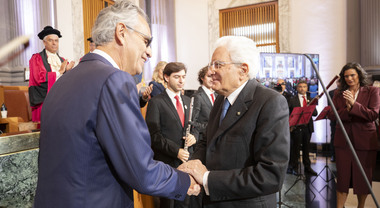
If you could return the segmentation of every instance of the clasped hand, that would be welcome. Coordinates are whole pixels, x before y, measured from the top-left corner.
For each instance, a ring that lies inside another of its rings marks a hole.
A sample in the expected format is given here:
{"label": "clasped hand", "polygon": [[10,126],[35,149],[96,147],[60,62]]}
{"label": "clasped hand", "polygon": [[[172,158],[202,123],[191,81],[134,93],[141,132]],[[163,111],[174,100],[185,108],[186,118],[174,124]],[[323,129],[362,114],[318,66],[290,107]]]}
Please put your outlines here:
{"label": "clasped hand", "polygon": [[67,60],[63,60],[65,61],[62,63],[60,68],[59,71],[60,74],[64,74],[65,72],[70,70],[74,67],[75,63],[74,61],[71,61],[69,64]]}
{"label": "clasped hand", "polygon": [[347,90],[343,91],[343,98],[346,99],[346,107],[348,111],[350,111],[355,102],[354,96],[353,95],[351,91]]}
{"label": "clasped hand", "polygon": [[[178,167],[178,170],[188,173],[192,179],[193,180],[194,179],[197,184],[195,184],[199,186],[199,192],[200,190],[200,185],[203,185],[203,177],[207,170],[206,166],[204,166],[200,160],[191,160],[187,162],[185,162]],[[192,184],[191,185],[188,192],[189,195],[197,195],[200,193],[197,194],[194,194],[198,188]]]}

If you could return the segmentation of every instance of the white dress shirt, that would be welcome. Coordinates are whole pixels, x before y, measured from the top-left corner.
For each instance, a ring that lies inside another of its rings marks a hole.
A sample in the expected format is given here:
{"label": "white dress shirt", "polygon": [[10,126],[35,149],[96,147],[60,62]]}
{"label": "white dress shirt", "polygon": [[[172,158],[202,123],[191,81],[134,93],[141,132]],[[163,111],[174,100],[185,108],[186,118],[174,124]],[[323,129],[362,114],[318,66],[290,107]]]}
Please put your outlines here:
{"label": "white dress shirt", "polygon": [[114,67],[120,70],[119,66],[116,63],[112,58],[111,56],[110,56],[105,52],[99,49],[96,49],[92,52],[101,56],[111,63],[113,67]]}
{"label": "white dress shirt", "polygon": [[[181,95],[181,91],[177,92],[179,93],[174,93],[174,92],[167,88],[165,89],[170,99],[175,107],[176,107],[176,101],[175,96],[178,95],[180,103],[181,103],[182,108],[185,108],[184,107],[184,106],[182,102]],[[184,114],[185,112],[185,110],[183,109]]]}
{"label": "white dress shirt", "polygon": [[306,102],[309,103],[309,101],[306,94],[304,95],[298,94],[299,99],[300,103],[301,108],[302,107],[306,107],[307,106],[303,106],[303,96],[305,96]]}
{"label": "white dress shirt", "polygon": [[205,92],[213,106],[214,103],[212,99],[211,94],[213,94],[214,98],[214,102],[216,98],[215,95],[214,91],[213,91],[209,89],[203,85],[202,84],[202,88]]}

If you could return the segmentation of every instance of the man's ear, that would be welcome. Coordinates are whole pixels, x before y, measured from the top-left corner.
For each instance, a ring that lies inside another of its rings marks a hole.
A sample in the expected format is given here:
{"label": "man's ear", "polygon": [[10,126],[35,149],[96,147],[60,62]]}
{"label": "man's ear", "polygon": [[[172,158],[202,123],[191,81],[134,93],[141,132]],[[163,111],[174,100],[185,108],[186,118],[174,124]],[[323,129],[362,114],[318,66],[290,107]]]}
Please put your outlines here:
{"label": "man's ear", "polygon": [[247,75],[248,76],[249,71],[249,67],[246,63],[242,63],[244,64],[241,64],[241,70],[240,75]]}
{"label": "man's ear", "polygon": [[168,82],[169,76],[168,76],[164,74],[163,75],[164,80],[167,84]]}
{"label": "man's ear", "polygon": [[127,43],[126,40],[125,36],[127,35],[127,30],[123,23],[117,23],[116,27],[115,38],[116,43],[120,45],[125,45]]}

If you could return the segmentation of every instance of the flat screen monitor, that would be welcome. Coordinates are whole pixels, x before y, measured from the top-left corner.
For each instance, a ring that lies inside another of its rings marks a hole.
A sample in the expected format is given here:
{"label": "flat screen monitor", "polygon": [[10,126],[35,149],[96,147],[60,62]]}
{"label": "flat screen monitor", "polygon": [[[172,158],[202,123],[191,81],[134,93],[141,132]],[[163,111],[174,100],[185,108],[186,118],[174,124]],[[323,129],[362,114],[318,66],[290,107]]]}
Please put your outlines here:
{"label": "flat screen monitor", "polygon": [[[302,54],[288,53],[261,53],[261,67],[257,76],[257,78],[261,84],[274,89],[278,79],[283,79],[286,84],[286,90],[293,95],[297,94],[296,93],[296,86],[300,80],[304,80],[308,83],[309,89],[308,93],[312,99],[313,98],[318,95],[318,82],[317,77],[313,69],[310,60],[306,56]],[[315,65],[319,68],[319,54],[308,54],[312,59]]]}

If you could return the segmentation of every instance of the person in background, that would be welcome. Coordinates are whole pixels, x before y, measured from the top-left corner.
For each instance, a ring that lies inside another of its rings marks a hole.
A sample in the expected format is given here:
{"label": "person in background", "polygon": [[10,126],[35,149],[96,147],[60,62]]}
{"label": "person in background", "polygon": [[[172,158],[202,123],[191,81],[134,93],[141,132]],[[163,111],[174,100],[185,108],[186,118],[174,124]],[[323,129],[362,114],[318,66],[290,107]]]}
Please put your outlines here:
{"label": "person in background", "polygon": [[285,177],[289,154],[289,119],[288,106],[278,104],[286,102],[283,96],[271,89],[264,87],[254,79],[260,67],[259,60],[260,55],[256,47],[256,43],[246,37],[230,36],[225,36],[217,40],[209,67],[212,72],[213,89],[219,94],[211,111],[205,134],[200,140],[190,161],[182,164],[179,168],[193,175],[197,182],[203,185],[205,192],[205,196],[202,201],[205,208],[224,208],[237,207],[241,208],[262,207],[276,207],[276,194],[281,188]]}
{"label": "person in background", "polygon": [[[160,94],[152,98],[148,104],[146,115],[146,121],[152,140],[152,148],[154,151],[154,158],[176,168],[183,162],[188,160],[190,155],[193,151],[192,145],[196,143],[196,139],[192,134],[186,135],[186,129],[188,125],[190,98],[181,94],[181,90],[185,84],[186,72],[187,70],[184,64],[179,62],[171,62],[166,65],[163,72],[165,81],[167,84],[167,88]],[[183,202],[162,197],[160,199],[160,208],[188,207],[189,197]],[[185,145],[189,148],[186,150]]]}
{"label": "person in background", "polygon": [[73,61],[68,64],[68,61],[58,55],[59,44],[59,40],[62,36],[59,30],[55,29],[50,26],[46,26],[37,36],[42,40],[45,47],[40,53],[33,54],[29,62],[30,73],[29,84],[29,97],[32,113],[32,122],[40,122],[42,105],[46,96],[49,92],[54,83],[67,71],[71,70],[76,62]]}
{"label": "person in background", "polygon": [[[298,160],[300,156],[300,150],[302,144],[302,161],[304,165],[304,172],[309,175],[316,176],[317,174],[311,167],[311,162],[309,156],[310,142],[311,136],[314,131],[313,119],[311,117],[307,125],[301,125],[294,128],[291,132],[291,139],[290,158],[289,165],[287,173],[292,174],[301,174],[296,172],[299,167]],[[298,94],[289,100],[289,112],[292,112],[295,107],[306,107],[311,100],[307,95],[308,86],[306,81],[300,80],[298,84],[296,89]],[[312,115],[315,116],[318,114],[317,110],[315,109]]]}
{"label": "person in background", "polygon": [[93,52],[96,48],[96,46],[93,40],[92,41],[92,37],[88,38],[87,41],[89,41],[89,48],[90,52]]}
{"label": "person in background", "polygon": [[194,99],[193,109],[192,124],[194,136],[199,139],[204,136],[203,135],[205,131],[209,119],[209,115],[214,103],[216,98],[216,94],[212,88],[213,83],[212,80],[212,71],[205,65],[198,73],[198,82],[202,85],[197,89],[199,90],[192,95]]}
{"label": "person in background", "polygon": [[68,72],[57,81],[46,98],[42,112],[37,189],[33,207],[42,208],[60,207],[101,208],[107,207],[118,208],[133,207],[133,189],[143,194],[161,196],[178,200],[184,200],[187,194],[199,194],[200,188],[189,175],[153,159],[154,154],[151,148],[151,141],[148,129],[140,110],[136,84],[132,76],[142,72],[144,64],[151,56],[151,50],[150,45],[152,38],[146,15],[142,10],[129,1],[119,0],[113,5],[101,10],[93,26],[92,37],[97,46],[93,53],[87,53],[75,69]]}
{"label": "person in background", "polygon": [[310,98],[312,98],[312,99],[318,95],[318,85],[316,81],[316,79],[311,79],[310,82],[309,88]]}
{"label": "person in background", "polygon": [[[380,101],[379,88],[370,86],[370,82],[367,78],[367,74],[360,64],[353,62],[345,64],[340,72],[339,85],[333,97],[333,102],[350,140],[362,165],[368,179],[372,184],[372,174],[376,164],[377,144],[377,131],[375,122],[379,115]],[[337,195],[337,208],[343,208],[348,195],[349,188],[353,188],[353,192],[357,195],[358,203],[357,207],[361,208],[365,207],[365,203],[367,196],[370,192],[361,173],[356,163],[344,136],[342,129],[337,124],[335,132],[334,143],[336,160],[337,174],[337,183],[336,187]],[[335,116],[331,111],[328,117],[332,120],[336,120]]]}
{"label": "person in background", "polygon": [[286,91],[286,83],[284,79],[278,79],[277,82],[277,84],[281,85],[281,92],[280,92],[286,99],[288,103],[291,97],[292,97],[291,94]]}
{"label": "person in background", "polygon": [[154,72],[153,71],[152,81],[148,84],[150,85],[148,86],[153,85],[153,89],[150,95],[152,97],[153,97],[160,94],[165,90],[166,86],[166,84],[163,77],[163,71],[167,63],[168,62],[162,61],[160,61],[156,66]]}
{"label": "person in background", "polygon": [[[193,99],[194,98],[192,118],[192,127],[194,136],[199,140],[203,137],[206,129],[209,118],[209,115],[214,104],[217,95],[212,88],[213,83],[212,80],[212,72],[207,65],[198,72],[198,81],[201,86],[197,89],[199,90],[192,95]],[[203,192],[201,192],[200,195],[190,197],[190,202],[193,208],[202,207],[202,202]]]}

